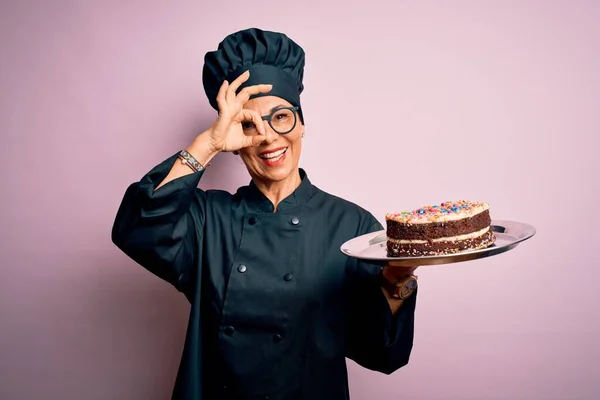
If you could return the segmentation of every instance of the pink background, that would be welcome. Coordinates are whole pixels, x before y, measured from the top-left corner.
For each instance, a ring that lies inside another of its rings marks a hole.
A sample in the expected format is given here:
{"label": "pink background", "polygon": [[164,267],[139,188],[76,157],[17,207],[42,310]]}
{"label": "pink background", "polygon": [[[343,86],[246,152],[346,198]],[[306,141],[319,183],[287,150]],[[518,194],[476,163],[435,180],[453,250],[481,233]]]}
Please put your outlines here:
{"label": "pink background", "polygon": [[[600,399],[600,324],[598,234],[600,99],[600,3],[591,1],[340,1],[108,2],[10,1],[0,5],[0,143],[3,177],[0,214],[0,399],[168,399],[180,358],[189,308],[182,295],[129,260],[110,241],[110,230],[118,204],[128,184],[186,144],[216,117],[204,96],[201,83],[202,56],[229,33],[252,25],[286,32],[304,47],[308,55],[303,103],[308,125],[301,163],[317,186],[363,205],[383,221],[385,212],[459,197],[489,201],[493,218],[526,221],[538,227],[535,238],[505,255],[469,263],[420,268],[421,288],[418,305],[415,346],[410,364],[391,376],[372,373],[349,362],[352,399]],[[200,185],[234,190],[249,179],[244,167],[231,153],[218,156]]]}

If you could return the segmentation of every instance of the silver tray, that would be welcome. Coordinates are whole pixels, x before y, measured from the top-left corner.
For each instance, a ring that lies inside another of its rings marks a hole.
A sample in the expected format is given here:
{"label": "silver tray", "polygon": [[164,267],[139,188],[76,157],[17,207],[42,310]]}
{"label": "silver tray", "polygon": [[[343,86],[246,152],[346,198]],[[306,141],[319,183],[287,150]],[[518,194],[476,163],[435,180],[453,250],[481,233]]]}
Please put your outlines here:
{"label": "silver tray", "polygon": [[496,255],[506,252],[514,248],[520,243],[532,237],[536,232],[535,228],[528,224],[514,221],[492,220],[491,228],[496,237],[495,243],[486,248],[466,251],[448,255],[441,255],[414,257],[388,257],[386,245],[387,239],[385,230],[370,233],[352,239],[344,243],[341,247],[341,252],[348,256],[368,261],[384,261],[396,266],[417,266],[446,264],[473,260]]}

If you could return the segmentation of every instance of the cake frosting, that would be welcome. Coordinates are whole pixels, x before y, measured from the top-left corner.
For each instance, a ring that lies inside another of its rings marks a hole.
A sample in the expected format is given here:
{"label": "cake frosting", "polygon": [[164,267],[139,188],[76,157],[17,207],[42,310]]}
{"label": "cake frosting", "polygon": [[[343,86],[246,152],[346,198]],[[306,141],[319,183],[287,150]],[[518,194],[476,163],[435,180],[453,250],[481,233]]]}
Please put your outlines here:
{"label": "cake frosting", "polygon": [[438,204],[426,206],[410,211],[404,211],[397,213],[388,213],[385,217],[403,223],[419,223],[442,222],[462,219],[468,216],[473,216],[489,209],[488,203],[462,200],[458,201],[449,201]]}
{"label": "cake frosting", "polygon": [[487,247],[494,243],[495,237],[491,229],[490,207],[487,203],[474,201],[460,200],[456,201],[448,201],[438,204],[425,206],[412,210],[386,214],[388,256],[418,256],[448,254]]}

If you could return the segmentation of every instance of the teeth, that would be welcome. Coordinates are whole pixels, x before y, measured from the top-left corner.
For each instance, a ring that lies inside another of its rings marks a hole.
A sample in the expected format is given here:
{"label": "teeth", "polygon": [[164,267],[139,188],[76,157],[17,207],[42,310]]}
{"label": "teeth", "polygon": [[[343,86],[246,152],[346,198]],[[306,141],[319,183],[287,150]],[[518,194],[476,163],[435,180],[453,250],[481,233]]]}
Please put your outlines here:
{"label": "teeth", "polygon": [[282,158],[283,156],[283,154],[281,154],[281,155],[274,158],[269,159],[269,161],[275,162]]}
{"label": "teeth", "polygon": [[275,152],[263,154],[264,155],[260,155],[261,158],[270,160],[272,159],[279,158],[286,152],[287,148],[280,150]]}

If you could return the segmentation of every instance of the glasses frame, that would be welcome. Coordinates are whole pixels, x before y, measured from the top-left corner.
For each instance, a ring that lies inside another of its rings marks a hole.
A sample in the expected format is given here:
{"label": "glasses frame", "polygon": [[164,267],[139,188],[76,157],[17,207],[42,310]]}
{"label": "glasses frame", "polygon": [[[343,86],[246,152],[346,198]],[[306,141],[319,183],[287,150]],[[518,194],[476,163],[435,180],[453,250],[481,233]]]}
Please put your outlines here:
{"label": "glasses frame", "polygon": [[[287,134],[294,130],[297,124],[298,118],[297,112],[300,108],[297,106],[292,106],[288,107],[286,106],[275,108],[269,115],[261,116],[262,121],[268,121],[270,127],[277,133],[283,135]],[[293,112],[294,118],[294,123],[292,127],[287,131],[281,132],[274,128],[272,122],[272,118],[274,114],[282,110],[289,110]]]}

